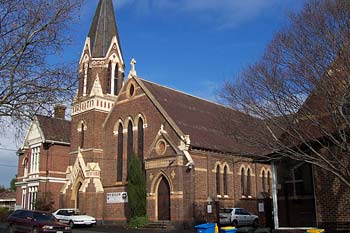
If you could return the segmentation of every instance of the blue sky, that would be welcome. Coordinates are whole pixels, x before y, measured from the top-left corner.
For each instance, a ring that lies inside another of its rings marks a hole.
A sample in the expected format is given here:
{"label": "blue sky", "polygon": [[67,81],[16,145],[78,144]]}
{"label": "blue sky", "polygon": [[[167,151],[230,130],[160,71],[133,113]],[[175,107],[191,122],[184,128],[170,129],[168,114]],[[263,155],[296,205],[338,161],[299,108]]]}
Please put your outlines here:
{"label": "blue sky", "polygon": [[[215,94],[221,86],[224,80],[234,78],[244,66],[259,59],[268,43],[276,32],[285,24],[288,13],[299,10],[304,0],[114,0],[115,10],[123,53],[126,64],[126,75],[129,70],[131,57],[137,60],[136,69],[139,76],[145,79],[203,98],[215,101]],[[79,19],[76,24],[72,26],[70,32],[73,38],[72,44],[66,47],[64,51],[55,58],[59,61],[74,61],[79,59],[97,4],[98,0],[86,0],[81,10]],[[18,164],[14,151],[0,149],[0,185],[9,186],[10,180],[15,176],[17,169],[11,166]],[[16,141],[11,130],[0,135],[0,148],[17,149],[21,140]]]}

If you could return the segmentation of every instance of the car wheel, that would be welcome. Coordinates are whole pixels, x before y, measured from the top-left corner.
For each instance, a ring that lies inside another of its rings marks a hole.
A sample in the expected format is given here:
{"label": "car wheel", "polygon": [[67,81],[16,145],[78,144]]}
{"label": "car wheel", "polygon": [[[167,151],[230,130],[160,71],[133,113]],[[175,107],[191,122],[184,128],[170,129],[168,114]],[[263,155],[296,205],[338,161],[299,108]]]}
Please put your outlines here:
{"label": "car wheel", "polygon": [[71,221],[70,220],[69,225],[72,229],[74,226],[74,225],[73,221]]}
{"label": "car wheel", "polygon": [[231,225],[234,227],[237,227],[238,225],[238,224],[237,220],[233,220],[235,221],[232,221]]}
{"label": "car wheel", "polygon": [[39,232],[37,227],[33,227],[32,232],[33,233],[38,233]]}
{"label": "car wheel", "polygon": [[253,227],[256,228],[258,227],[259,223],[258,224],[258,219],[255,219],[253,223]]}

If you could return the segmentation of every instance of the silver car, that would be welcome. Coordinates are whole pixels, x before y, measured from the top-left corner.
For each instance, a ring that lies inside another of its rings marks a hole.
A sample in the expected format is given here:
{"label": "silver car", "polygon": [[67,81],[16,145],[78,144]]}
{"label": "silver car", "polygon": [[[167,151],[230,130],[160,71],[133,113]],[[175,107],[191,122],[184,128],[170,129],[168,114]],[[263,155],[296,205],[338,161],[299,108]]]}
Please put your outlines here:
{"label": "silver car", "polygon": [[241,208],[223,208],[225,209],[220,209],[219,217],[219,221],[220,225],[242,226],[252,226],[257,227],[258,225],[258,216],[254,215],[250,213],[245,209]]}

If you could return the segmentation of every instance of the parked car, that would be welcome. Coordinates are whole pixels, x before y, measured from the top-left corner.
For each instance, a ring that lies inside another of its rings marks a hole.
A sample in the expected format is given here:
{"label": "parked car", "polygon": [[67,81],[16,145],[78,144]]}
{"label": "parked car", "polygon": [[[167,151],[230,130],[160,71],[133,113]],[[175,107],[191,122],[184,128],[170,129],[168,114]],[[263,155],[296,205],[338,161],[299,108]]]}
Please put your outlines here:
{"label": "parked car", "polygon": [[250,213],[245,209],[241,208],[223,208],[225,209],[220,209],[219,217],[219,221],[220,225],[242,226],[246,226],[250,225],[256,227],[258,226],[258,216],[254,215]]}
{"label": "parked car", "polygon": [[67,208],[63,209],[59,209],[54,212],[53,213],[53,214],[59,221],[64,223],[69,224],[70,227],[78,226],[91,226],[96,224],[96,219],[93,217],[83,214],[80,213],[79,209],[70,208]]}
{"label": "parked car", "polygon": [[52,214],[44,212],[39,211],[27,210],[17,210],[11,214],[7,219],[9,227],[9,233],[18,232],[43,233],[71,233],[71,227],[65,224],[59,222]]}

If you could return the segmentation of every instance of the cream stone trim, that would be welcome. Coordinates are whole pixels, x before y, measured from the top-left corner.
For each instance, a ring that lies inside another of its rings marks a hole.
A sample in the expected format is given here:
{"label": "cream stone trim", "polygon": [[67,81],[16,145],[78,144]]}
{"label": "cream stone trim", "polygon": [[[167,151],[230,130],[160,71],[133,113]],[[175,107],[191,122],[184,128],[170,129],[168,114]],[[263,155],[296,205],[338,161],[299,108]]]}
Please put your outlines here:
{"label": "cream stone trim", "polygon": [[203,168],[195,167],[195,169],[194,167],[195,171],[203,172],[207,172],[209,171],[205,168]]}
{"label": "cream stone trim", "polygon": [[122,124],[123,132],[124,130],[124,124],[122,119],[118,119],[118,121],[114,124],[113,131],[113,135],[116,135],[114,136],[118,135],[119,125]]}
{"label": "cream stone trim", "polygon": [[84,56],[85,54],[86,47],[88,50],[88,54],[90,58],[91,56],[90,42],[90,38],[88,37],[87,37],[84,44],[84,48],[81,55],[79,62],[79,64],[81,64]]}
{"label": "cream stone trim", "polygon": [[227,174],[229,175],[233,175],[233,171],[231,171],[229,164],[226,162],[225,161],[222,165],[222,173],[224,173],[224,169],[226,165],[227,169]]}
{"label": "cream stone trim", "polygon": [[246,168],[244,164],[240,164],[242,165],[239,167],[237,175],[241,176],[242,174],[241,172],[243,167],[244,172],[244,175],[246,175]]}
{"label": "cream stone trim", "polygon": [[216,161],[214,167],[212,171],[213,173],[217,173],[217,169],[218,165],[220,169],[220,173],[222,173],[221,170],[222,172],[222,167],[220,162],[218,161]]}
{"label": "cream stone trim", "polygon": [[116,105],[121,105],[125,103],[127,103],[133,100],[135,100],[142,97],[147,96],[143,93],[141,94],[139,94],[132,97],[132,100],[128,99],[125,99],[117,102]]}
{"label": "cream stone trim", "polygon": [[[265,177],[267,177],[267,173],[264,167],[262,167],[262,169],[260,171],[259,176],[260,178]],[[264,171],[264,175],[263,177],[263,173]]]}
{"label": "cream stone trim", "polygon": [[145,167],[146,169],[163,168],[177,166],[183,166],[184,164],[183,158],[182,158],[179,156],[178,156],[175,158],[157,159],[158,160],[146,161],[145,163]]}
{"label": "cream stone trim", "polygon": [[250,175],[251,177],[255,177],[255,172],[254,174],[253,170],[250,165],[248,165],[246,171],[245,170],[245,175],[248,175],[248,169],[250,169]]}

